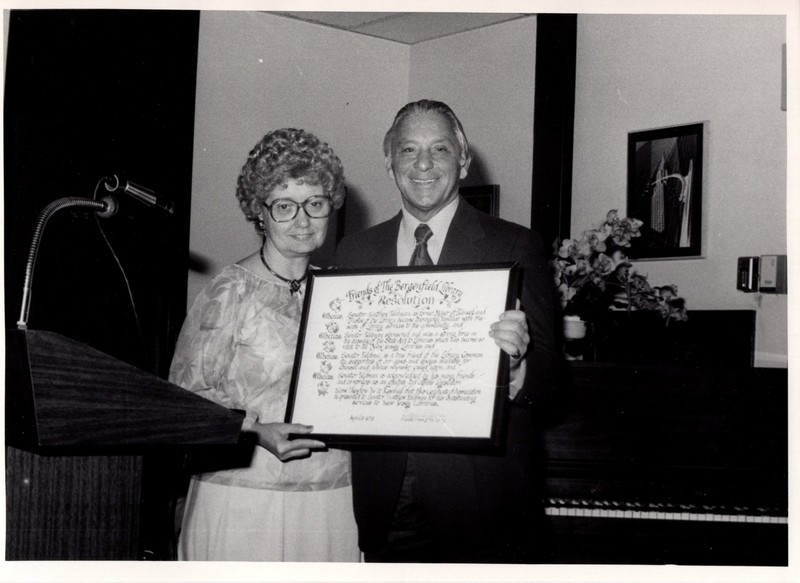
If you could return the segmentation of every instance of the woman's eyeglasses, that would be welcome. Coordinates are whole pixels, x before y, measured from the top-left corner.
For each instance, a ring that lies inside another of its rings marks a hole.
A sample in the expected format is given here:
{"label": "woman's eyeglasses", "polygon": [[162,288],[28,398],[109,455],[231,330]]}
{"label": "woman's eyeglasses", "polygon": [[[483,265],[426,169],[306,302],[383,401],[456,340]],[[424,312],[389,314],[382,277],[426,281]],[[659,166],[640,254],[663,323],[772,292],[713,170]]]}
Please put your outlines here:
{"label": "woman's eyeglasses", "polygon": [[333,208],[333,200],[328,196],[312,196],[302,203],[298,203],[290,199],[278,199],[273,201],[271,205],[264,202],[263,204],[268,210],[273,220],[277,222],[287,222],[293,220],[297,215],[301,206],[309,218],[325,218],[329,216]]}

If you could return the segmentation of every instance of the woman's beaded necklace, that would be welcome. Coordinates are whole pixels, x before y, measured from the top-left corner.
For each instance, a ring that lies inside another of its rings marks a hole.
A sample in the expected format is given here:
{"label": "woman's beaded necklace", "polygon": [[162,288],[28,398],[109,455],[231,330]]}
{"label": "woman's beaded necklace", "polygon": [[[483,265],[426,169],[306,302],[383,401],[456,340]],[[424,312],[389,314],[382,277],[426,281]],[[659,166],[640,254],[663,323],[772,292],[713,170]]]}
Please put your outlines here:
{"label": "woman's beaded necklace", "polygon": [[306,272],[300,279],[289,279],[282,276],[277,273],[270,267],[265,258],[263,245],[260,250],[260,257],[263,264],[271,274],[280,280],[289,284],[291,295],[297,292],[301,289],[301,284],[305,281],[308,276],[308,269]]}

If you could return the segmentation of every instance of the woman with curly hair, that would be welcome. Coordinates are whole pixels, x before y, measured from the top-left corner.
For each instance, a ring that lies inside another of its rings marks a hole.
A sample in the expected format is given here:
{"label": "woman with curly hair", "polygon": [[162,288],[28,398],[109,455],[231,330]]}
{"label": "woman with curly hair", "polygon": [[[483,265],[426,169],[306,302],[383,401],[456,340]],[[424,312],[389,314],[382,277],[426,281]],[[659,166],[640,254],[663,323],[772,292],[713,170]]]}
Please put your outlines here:
{"label": "woman with curly hair", "polygon": [[[324,241],[330,215],[344,203],[343,172],[340,160],[328,145],[304,130],[289,128],[269,132],[251,151],[239,177],[236,196],[247,220],[263,238],[259,249],[237,263],[224,268],[197,297],[184,322],[170,370],[170,381],[224,406],[246,411],[243,430],[256,433],[259,442],[248,466],[203,473],[192,477],[186,501],[178,553],[181,560],[293,561],[360,561],[351,497],[349,452],[326,448],[323,442],[303,436],[314,429],[307,425],[283,423],[291,377],[310,256]],[[289,440],[290,433],[301,437]]]}

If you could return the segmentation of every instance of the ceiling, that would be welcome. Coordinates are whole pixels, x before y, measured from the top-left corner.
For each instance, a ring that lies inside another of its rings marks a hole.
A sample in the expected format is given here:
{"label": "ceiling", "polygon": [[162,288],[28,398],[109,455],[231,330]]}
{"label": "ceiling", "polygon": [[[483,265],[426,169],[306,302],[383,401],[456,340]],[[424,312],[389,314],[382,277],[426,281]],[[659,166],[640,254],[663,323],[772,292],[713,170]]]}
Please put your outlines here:
{"label": "ceiling", "polygon": [[424,12],[405,13],[401,12],[272,12],[280,15],[338,29],[367,35],[410,45],[484,27],[530,15],[525,13],[458,13],[448,12],[444,13]]}

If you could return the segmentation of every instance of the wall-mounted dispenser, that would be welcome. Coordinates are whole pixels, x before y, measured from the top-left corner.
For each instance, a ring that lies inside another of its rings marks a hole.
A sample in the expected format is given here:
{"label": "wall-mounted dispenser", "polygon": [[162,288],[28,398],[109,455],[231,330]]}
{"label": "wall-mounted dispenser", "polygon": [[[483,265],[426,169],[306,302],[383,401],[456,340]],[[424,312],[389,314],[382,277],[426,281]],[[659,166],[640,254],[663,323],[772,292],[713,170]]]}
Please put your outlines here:
{"label": "wall-mounted dispenser", "polygon": [[755,292],[783,294],[787,293],[787,255],[763,255],[759,256],[739,257],[737,264],[737,289],[746,292]]}
{"label": "wall-mounted dispenser", "polygon": [[738,258],[737,278],[737,289],[746,292],[757,292],[759,287],[759,257],[752,256],[750,257],[742,257]]}
{"label": "wall-mounted dispenser", "polygon": [[759,291],[765,293],[776,293],[783,294],[787,293],[787,255],[763,255],[760,257],[759,276]]}

